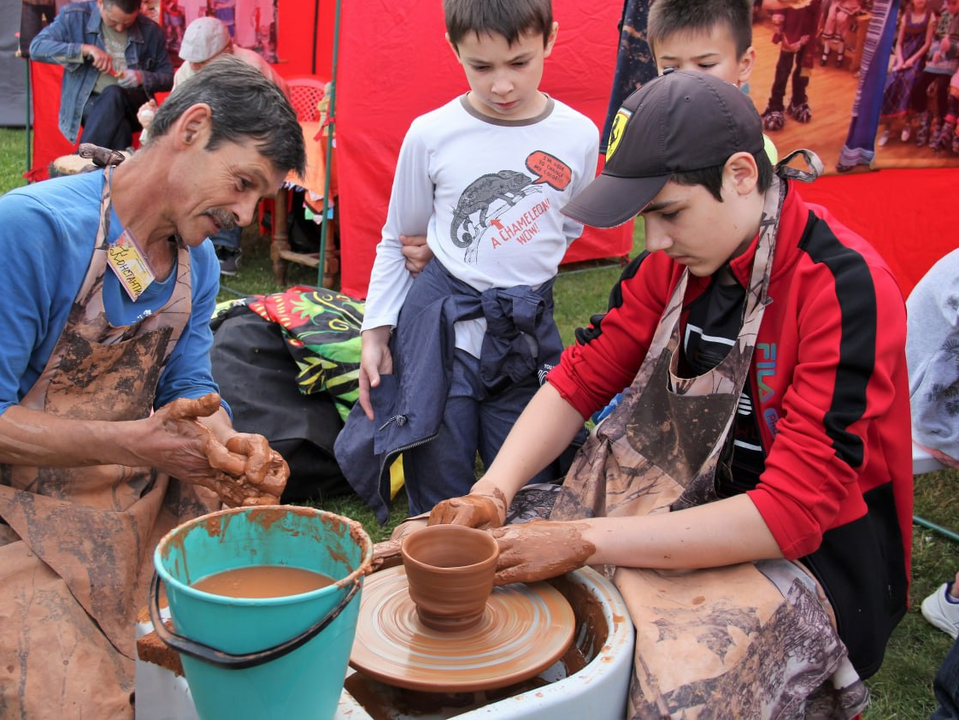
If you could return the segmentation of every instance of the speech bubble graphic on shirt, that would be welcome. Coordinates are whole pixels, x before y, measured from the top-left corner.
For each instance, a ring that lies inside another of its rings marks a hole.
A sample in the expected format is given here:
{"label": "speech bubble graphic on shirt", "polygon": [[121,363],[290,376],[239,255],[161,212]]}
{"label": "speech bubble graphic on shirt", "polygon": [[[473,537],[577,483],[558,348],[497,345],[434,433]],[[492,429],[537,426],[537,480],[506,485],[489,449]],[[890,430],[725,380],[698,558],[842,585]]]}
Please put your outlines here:
{"label": "speech bubble graphic on shirt", "polygon": [[570,168],[559,159],[543,151],[535,151],[526,158],[526,167],[538,177],[533,184],[546,183],[558,191],[564,190],[571,183],[572,175]]}

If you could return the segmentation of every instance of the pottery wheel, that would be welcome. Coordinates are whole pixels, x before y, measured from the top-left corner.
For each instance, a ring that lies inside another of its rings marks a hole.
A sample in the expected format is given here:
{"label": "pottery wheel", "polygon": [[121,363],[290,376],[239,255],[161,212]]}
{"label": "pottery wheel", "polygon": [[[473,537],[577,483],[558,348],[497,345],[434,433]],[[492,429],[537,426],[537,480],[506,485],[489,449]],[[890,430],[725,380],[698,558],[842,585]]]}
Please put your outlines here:
{"label": "pottery wheel", "polygon": [[534,676],[554,663],[568,648],[574,634],[575,618],[569,601],[548,583],[516,584],[494,588],[479,624],[466,630],[446,632],[432,630],[421,624],[408,593],[404,567],[398,566],[366,577],[362,591],[357,630],[350,661],[352,667],[370,677],[390,685],[416,690],[447,693],[477,691],[504,687]]}

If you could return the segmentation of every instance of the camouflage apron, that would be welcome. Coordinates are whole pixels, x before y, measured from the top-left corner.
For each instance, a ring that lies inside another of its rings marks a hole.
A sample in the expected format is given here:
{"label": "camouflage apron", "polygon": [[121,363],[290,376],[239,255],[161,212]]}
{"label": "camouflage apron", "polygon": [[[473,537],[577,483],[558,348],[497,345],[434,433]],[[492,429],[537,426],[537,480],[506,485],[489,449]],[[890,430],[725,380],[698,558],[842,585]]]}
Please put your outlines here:
{"label": "camouflage apron", "polygon": [[[207,492],[169,493],[171,479],[150,468],[112,465],[72,468],[59,468],[0,465],[0,519],[0,570],[0,716],[113,718],[131,716],[130,694],[134,685],[134,625],[137,611],[145,602],[153,549],[162,533],[176,524],[179,517],[193,516],[220,506]],[[176,286],[163,308],[130,326],[114,327],[107,321],[102,294],[111,206],[109,173],[106,169],[100,223],[90,265],[61,335],[41,376],[20,402],[21,407],[76,420],[128,422],[150,415],[160,374],[189,318],[191,307],[190,255],[185,246],[177,249]]]}
{"label": "camouflage apron", "polygon": [[[634,669],[629,694],[630,717],[852,717],[866,703],[866,690],[846,656],[846,651],[834,628],[832,613],[820,587],[799,565],[781,559],[691,572],[607,567],[627,604],[637,631]],[[681,348],[680,321],[689,272],[685,272],[663,313],[644,362],[618,408],[596,428],[575,461],[561,489],[550,519],[564,520],[598,516],[637,516],[691,507],[716,500],[714,477],[749,369],[765,305],[785,184],[777,181],[765,195],[759,242],[746,297],[742,330],[726,358],[711,371],[691,379],[677,376]],[[807,158],[813,174],[778,165],[778,175],[813,180],[821,166],[815,156]]]}

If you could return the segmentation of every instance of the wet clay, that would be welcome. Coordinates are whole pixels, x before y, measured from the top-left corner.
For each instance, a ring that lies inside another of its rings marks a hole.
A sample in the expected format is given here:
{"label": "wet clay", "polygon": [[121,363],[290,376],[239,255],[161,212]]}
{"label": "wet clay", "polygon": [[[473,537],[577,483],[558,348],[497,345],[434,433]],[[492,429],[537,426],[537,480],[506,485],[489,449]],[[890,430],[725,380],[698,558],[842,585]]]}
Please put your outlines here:
{"label": "wet clay", "polygon": [[536,690],[550,683],[538,676],[503,688],[463,693],[442,693],[422,692],[388,686],[374,680],[359,672],[354,672],[345,680],[344,687],[374,720],[394,720],[399,717],[435,716],[449,717],[511,697]]}
{"label": "wet clay", "polygon": [[252,566],[228,570],[210,575],[192,584],[192,588],[217,595],[239,598],[267,598],[282,597],[310,592],[333,584],[333,579],[320,573],[304,569],[285,566]]}
{"label": "wet clay", "polygon": [[[405,716],[432,715],[448,716],[533,691],[550,683],[539,675],[501,687],[472,692],[422,691],[392,686],[365,673],[354,664],[355,671],[345,680],[345,688],[369,715],[378,720],[385,720]],[[568,677],[582,669],[596,657],[608,640],[608,627],[601,602],[585,587],[562,576],[548,581],[569,601],[575,616],[575,639],[558,660],[563,666],[563,677]],[[614,618],[614,622],[630,622],[625,618]]]}
{"label": "wet clay", "polygon": [[[143,661],[168,670],[179,676],[185,676],[179,654],[167,646],[159,637],[154,630],[137,639],[136,645],[138,658]],[[164,621],[169,630],[174,631],[172,621]]]}
{"label": "wet clay", "polygon": [[[577,629],[575,645],[585,664],[598,655],[607,641],[608,635],[608,627],[602,604],[596,597],[581,585],[571,581],[565,575],[548,580],[548,583],[558,590],[570,603],[574,613]],[[574,666],[580,662],[575,655],[569,658],[570,662],[566,663],[566,655],[564,658],[568,674],[575,672],[581,668]],[[613,620],[615,624],[629,621],[625,617],[614,616]]]}
{"label": "wet clay", "polygon": [[492,590],[499,552],[498,544],[487,532],[458,525],[438,525],[424,528],[402,539],[401,553],[408,583],[410,597],[416,605],[416,612],[422,624],[431,629],[441,631],[461,631],[475,626],[480,622]]}
{"label": "wet clay", "polygon": [[451,694],[506,687],[535,676],[562,656],[574,639],[575,617],[568,601],[547,583],[515,584],[494,589],[478,624],[468,629],[456,631],[436,631],[422,624],[407,589],[407,579],[401,566],[376,573],[366,579],[361,600],[357,631],[350,660],[350,665],[367,676],[388,684],[413,690]]}

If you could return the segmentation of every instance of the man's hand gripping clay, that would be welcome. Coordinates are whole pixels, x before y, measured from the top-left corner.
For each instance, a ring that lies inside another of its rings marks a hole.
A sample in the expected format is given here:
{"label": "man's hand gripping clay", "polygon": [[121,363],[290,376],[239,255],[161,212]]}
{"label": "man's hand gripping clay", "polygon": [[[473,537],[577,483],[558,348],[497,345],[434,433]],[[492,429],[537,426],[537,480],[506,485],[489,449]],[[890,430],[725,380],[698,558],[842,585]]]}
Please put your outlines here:
{"label": "man's hand gripping clay", "polygon": [[173,445],[168,451],[166,467],[161,468],[182,481],[196,484],[212,489],[228,506],[278,504],[290,471],[283,458],[270,447],[265,437],[256,434],[236,433],[223,444],[197,418],[211,416],[221,408],[219,395],[212,393],[197,399],[180,398],[159,409],[154,416],[163,429],[163,440]]}

